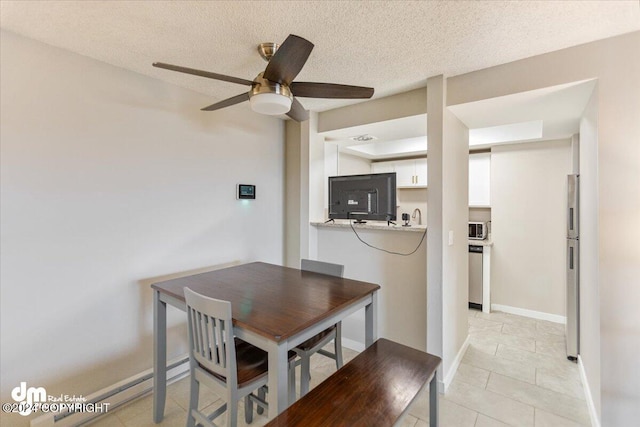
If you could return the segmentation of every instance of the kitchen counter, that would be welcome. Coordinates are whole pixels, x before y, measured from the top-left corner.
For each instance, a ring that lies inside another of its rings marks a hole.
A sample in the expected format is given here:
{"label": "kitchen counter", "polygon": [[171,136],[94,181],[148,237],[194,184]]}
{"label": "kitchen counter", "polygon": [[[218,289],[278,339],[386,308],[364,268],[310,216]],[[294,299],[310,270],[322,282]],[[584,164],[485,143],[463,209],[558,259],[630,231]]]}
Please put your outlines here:
{"label": "kitchen counter", "polygon": [[[353,227],[357,230],[380,230],[385,231],[408,232],[418,232],[422,233],[427,229],[426,225],[417,225],[413,224],[409,227],[403,227],[400,220],[397,225],[392,224],[388,225],[383,221],[368,221],[364,224],[353,224]],[[330,222],[326,223],[322,222],[311,222],[311,225],[318,227],[337,228],[351,228],[350,222],[347,220],[336,220],[335,223]]]}
{"label": "kitchen counter", "polygon": [[469,239],[468,242],[469,245],[478,246],[492,246],[493,244],[493,242],[491,238],[488,238],[484,240],[475,240]]}
{"label": "kitchen counter", "polygon": [[[404,227],[400,224],[394,225],[387,225],[386,222],[380,221],[369,221],[364,224],[353,224],[353,227],[357,230],[377,230],[403,232],[424,232],[427,227],[426,225],[419,225],[413,224],[409,227]],[[347,220],[336,220],[335,223],[311,222],[311,225],[318,227],[337,228],[351,228],[351,226]],[[493,246],[493,242],[491,238],[489,238],[482,240],[476,240],[468,239],[468,245],[481,246],[487,247],[488,246]]]}

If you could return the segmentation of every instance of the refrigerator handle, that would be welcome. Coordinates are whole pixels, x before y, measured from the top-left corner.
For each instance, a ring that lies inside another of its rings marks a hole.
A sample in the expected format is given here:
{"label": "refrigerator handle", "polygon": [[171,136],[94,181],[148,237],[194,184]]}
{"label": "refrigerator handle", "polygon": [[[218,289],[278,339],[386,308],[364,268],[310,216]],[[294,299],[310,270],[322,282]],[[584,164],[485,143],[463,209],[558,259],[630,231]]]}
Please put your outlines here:
{"label": "refrigerator handle", "polygon": [[573,231],[574,229],[574,209],[575,208],[571,207],[569,209],[569,230]]}
{"label": "refrigerator handle", "polygon": [[574,250],[573,246],[570,246],[569,249],[569,269],[572,270],[574,269]]}

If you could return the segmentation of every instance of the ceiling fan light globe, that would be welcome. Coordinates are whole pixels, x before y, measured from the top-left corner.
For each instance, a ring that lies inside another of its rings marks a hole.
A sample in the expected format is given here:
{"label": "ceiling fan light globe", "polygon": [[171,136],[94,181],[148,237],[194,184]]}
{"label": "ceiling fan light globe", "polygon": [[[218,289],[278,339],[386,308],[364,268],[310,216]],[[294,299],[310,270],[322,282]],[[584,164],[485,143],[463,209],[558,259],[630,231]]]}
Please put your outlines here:
{"label": "ceiling fan light globe", "polygon": [[280,115],[285,114],[290,111],[292,102],[291,98],[287,96],[275,93],[260,93],[251,96],[250,103],[252,110],[258,113],[268,115]]}

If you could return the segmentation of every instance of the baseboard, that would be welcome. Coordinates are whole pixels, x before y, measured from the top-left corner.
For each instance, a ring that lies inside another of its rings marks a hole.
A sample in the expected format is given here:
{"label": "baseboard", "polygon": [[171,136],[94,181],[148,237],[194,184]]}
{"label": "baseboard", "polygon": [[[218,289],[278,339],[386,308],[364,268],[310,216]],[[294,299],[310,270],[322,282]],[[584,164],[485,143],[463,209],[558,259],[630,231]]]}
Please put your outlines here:
{"label": "baseboard", "polygon": [[[79,412],[49,412],[30,420],[30,427],[68,427],[81,425],[105,415],[123,405],[152,391],[153,379],[153,370],[149,369],[145,371],[86,396],[86,403],[98,407],[106,407],[104,412],[95,411]],[[167,369],[167,385],[187,376],[189,372],[188,356],[184,355],[169,362]]]}
{"label": "baseboard", "polygon": [[440,392],[446,394],[447,390],[453,379],[468,347],[469,343],[470,336],[468,334],[456,356],[448,372],[444,378],[443,382],[443,386]]}
{"label": "baseboard", "polygon": [[591,392],[582,360],[581,356],[578,354],[578,365],[581,379],[590,417],[592,427],[600,427],[600,424]]}
{"label": "baseboard", "polygon": [[364,344],[358,341],[357,341],[343,337],[342,338],[342,346],[358,352],[361,352],[365,350],[365,348]]}
{"label": "baseboard", "polygon": [[503,305],[497,304],[491,304],[491,310],[499,311],[531,318],[548,321],[561,324],[566,324],[566,317],[564,316],[552,314],[544,312]]}

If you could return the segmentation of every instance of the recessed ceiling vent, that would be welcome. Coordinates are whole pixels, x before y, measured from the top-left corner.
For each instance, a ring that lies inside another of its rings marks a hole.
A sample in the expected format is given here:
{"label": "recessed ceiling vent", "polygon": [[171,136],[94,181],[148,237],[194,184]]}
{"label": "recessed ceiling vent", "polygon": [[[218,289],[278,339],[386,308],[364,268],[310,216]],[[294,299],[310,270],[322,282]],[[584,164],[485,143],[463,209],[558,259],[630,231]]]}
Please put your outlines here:
{"label": "recessed ceiling vent", "polygon": [[364,135],[353,136],[348,139],[350,139],[357,142],[366,142],[378,139],[376,137],[368,134],[364,134]]}

